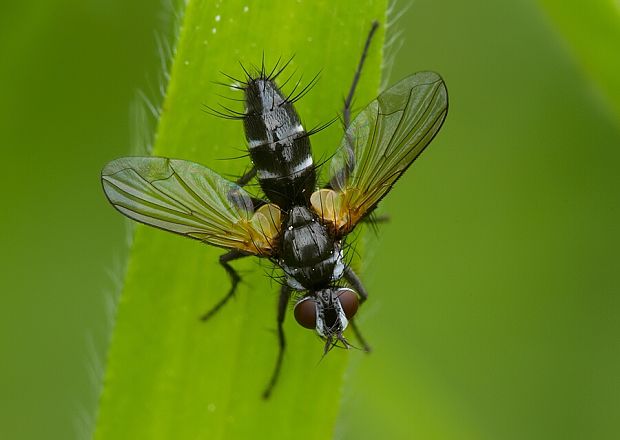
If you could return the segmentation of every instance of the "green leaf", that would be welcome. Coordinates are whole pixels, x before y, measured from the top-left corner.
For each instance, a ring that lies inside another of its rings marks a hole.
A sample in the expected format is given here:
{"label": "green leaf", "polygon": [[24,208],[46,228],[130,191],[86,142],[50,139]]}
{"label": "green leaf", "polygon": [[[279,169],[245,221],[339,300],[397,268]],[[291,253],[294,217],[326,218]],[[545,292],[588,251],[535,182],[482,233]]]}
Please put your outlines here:
{"label": "green leaf", "polygon": [[[343,375],[350,352],[336,349],[321,361],[322,344],[313,333],[298,326],[288,316],[285,328],[288,344],[280,380],[269,402],[260,397],[273,369],[277,350],[275,320],[278,284],[269,278],[273,271],[266,262],[246,261],[234,262],[244,278],[235,299],[206,324],[197,319],[226,293],[230,282],[217,260],[222,251],[154,229],[137,226],[109,357],[95,439],[293,438],[330,438],[338,414]],[[225,176],[239,176],[249,164],[247,157],[236,160],[220,160],[245,154],[245,144],[241,122],[216,118],[201,111],[203,103],[215,108],[219,102],[240,110],[240,104],[217,96],[240,97],[238,93],[214,82],[230,82],[220,71],[235,77],[243,76],[239,61],[245,66],[260,65],[263,52],[266,66],[273,66],[278,58],[295,57],[286,71],[306,83],[321,70],[321,81],[296,106],[307,127],[319,126],[339,114],[372,20],[383,22],[387,1],[345,1],[331,2],[217,2],[193,1],[187,6],[158,127],[154,155],[198,161]],[[384,33],[382,27],[374,40],[356,96],[355,105],[360,108],[376,96],[380,80],[381,48]],[[317,162],[333,153],[343,134],[338,123],[312,137],[314,155]]]}
{"label": "green leaf", "polygon": [[567,44],[576,60],[588,78],[593,81],[615,114],[615,120],[620,120],[620,59],[617,54],[620,43],[620,12],[618,3],[610,0],[593,0],[586,3],[576,0],[539,0],[541,6],[549,16]]}

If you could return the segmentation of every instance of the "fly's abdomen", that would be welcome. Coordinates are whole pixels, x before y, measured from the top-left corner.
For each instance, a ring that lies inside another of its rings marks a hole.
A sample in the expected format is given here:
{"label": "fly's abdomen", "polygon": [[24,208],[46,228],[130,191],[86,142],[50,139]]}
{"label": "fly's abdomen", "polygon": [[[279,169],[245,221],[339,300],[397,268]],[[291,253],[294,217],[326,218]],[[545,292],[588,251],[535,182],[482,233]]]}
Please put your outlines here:
{"label": "fly's abdomen", "polygon": [[245,90],[246,111],[243,120],[250,156],[257,171],[257,175],[262,189],[270,200],[285,210],[294,205],[306,205],[314,188],[316,178],[309,138],[292,103],[285,98],[274,82],[268,79],[259,78],[249,81]]}
{"label": "fly's abdomen", "polygon": [[320,289],[341,278],[344,268],[343,258],[339,243],[334,241],[328,231],[318,220],[317,216],[306,207],[302,206],[295,206],[290,211],[284,225],[284,232],[281,243],[280,254],[281,258],[280,265],[286,274],[289,286],[295,289],[302,290]]}

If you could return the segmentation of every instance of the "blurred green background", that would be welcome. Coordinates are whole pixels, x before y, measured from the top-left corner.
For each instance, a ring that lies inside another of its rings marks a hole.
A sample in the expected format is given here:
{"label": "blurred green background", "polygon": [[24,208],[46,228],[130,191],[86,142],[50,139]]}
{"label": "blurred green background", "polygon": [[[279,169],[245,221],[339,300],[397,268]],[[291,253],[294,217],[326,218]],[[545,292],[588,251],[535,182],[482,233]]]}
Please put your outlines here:
{"label": "blurred green background", "polygon": [[[433,69],[444,75],[450,94],[450,111],[443,131],[381,206],[393,219],[368,246],[362,275],[372,296],[359,320],[375,351],[370,357],[353,351],[347,378],[335,438],[538,439],[616,439],[620,434],[620,304],[617,274],[619,263],[620,68],[620,7],[617,2],[494,1],[416,0],[395,26],[404,30],[388,83],[417,70]],[[102,362],[113,323],[112,306],[126,248],[125,223],[105,202],[97,176],[107,160],[130,152],[130,106],[138,88],[150,90],[159,70],[155,34],[172,26],[160,1],[30,1],[0,4],[0,143],[5,166],[0,178],[4,210],[0,217],[2,285],[0,331],[0,439],[86,439],[96,410]]]}

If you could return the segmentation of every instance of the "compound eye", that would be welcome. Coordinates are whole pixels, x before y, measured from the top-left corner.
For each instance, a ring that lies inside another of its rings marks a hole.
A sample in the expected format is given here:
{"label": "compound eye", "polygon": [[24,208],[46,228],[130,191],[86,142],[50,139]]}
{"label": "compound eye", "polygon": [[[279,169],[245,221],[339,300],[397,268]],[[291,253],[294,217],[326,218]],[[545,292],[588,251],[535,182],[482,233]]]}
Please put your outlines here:
{"label": "compound eye", "polygon": [[356,293],[352,290],[343,288],[338,290],[336,294],[344,312],[347,319],[351,319],[356,313],[358,309],[359,303],[358,297]]}
{"label": "compound eye", "polygon": [[316,304],[315,300],[309,297],[307,297],[302,299],[295,305],[294,310],[294,315],[297,322],[302,326],[309,329],[315,329],[316,325]]}

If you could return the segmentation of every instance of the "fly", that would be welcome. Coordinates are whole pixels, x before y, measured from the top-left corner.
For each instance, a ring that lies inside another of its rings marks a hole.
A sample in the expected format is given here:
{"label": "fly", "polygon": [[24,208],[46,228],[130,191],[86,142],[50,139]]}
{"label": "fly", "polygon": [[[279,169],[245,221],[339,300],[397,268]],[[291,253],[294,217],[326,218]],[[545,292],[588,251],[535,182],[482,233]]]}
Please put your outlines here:
{"label": "fly", "polygon": [[[208,168],[192,162],[159,157],[123,157],[108,163],[102,171],[103,189],[110,203],[123,214],[139,222],[226,249],[219,261],[232,280],[229,292],[200,319],[209,320],[235,293],[240,277],[230,262],[250,255],[268,259],[283,271],[286,281],[281,287],[277,315],[279,351],[274,369],[263,396],[269,397],[278,379],[285,349],[283,326],[287,306],[293,292],[299,292],[294,309],[295,320],[305,328],[314,329],[325,342],[324,353],[336,346],[351,347],[342,332],[350,325],[366,351],[368,347],[355,325],[354,318],[359,306],[368,296],[362,282],[345,260],[343,250],[348,235],[371,214],[395,183],[437,134],[447,114],[448,101],[445,83],[435,72],[420,72],[407,77],[383,92],[350,122],[351,106],[354,93],[371,40],[378,26],[375,21],[369,34],[344,106],[343,115],[345,133],[339,149],[330,162],[330,181],[324,188],[317,188],[316,166],[311,153],[310,133],[305,130],[293,105],[308,89],[286,96],[277,86],[276,79],[286,66],[267,74],[264,67],[254,76],[244,70],[247,78],[238,87],[244,91],[245,112],[228,116],[243,121],[252,168],[236,182],[229,181]],[[267,200],[254,197],[242,187],[255,177]]]}

